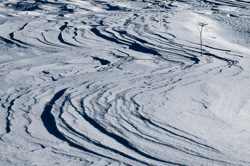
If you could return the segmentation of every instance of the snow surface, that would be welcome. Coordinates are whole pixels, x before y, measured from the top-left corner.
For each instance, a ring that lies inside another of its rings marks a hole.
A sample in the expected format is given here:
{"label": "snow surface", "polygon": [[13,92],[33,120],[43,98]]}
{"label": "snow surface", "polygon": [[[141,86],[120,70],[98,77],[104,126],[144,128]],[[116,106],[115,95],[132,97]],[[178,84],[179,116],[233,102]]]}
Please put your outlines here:
{"label": "snow surface", "polygon": [[[0,0],[0,7],[0,165],[32,165],[37,166],[60,165],[68,166],[89,165],[107,166],[128,165],[156,165],[250,165],[250,49],[250,27],[249,0],[169,0],[165,2],[166,11],[161,13],[161,26],[156,11],[156,4],[149,0],[87,0],[83,1],[75,0],[28,0],[24,1],[14,0]],[[200,53],[198,22],[208,23],[203,32],[203,57]],[[158,8],[163,10],[163,4],[159,3]]]}

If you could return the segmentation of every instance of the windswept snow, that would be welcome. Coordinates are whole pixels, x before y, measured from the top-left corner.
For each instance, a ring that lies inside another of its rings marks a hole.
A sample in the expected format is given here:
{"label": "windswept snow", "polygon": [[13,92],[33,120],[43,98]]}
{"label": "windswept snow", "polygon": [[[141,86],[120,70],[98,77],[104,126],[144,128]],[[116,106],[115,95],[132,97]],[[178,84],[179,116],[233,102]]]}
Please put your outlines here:
{"label": "windswept snow", "polygon": [[[156,11],[156,4],[149,0],[133,1],[119,0],[115,1],[107,0],[66,1],[40,0],[35,1],[3,0],[0,4],[0,152],[0,165],[35,165],[39,166],[56,165],[110,165],[158,165],[250,165],[250,74],[250,32],[249,1],[237,0],[169,0],[165,2],[166,11],[161,13],[161,27]],[[200,36],[197,22],[208,23],[203,32],[203,57],[200,53]],[[159,3],[158,8],[163,9],[163,4]]]}

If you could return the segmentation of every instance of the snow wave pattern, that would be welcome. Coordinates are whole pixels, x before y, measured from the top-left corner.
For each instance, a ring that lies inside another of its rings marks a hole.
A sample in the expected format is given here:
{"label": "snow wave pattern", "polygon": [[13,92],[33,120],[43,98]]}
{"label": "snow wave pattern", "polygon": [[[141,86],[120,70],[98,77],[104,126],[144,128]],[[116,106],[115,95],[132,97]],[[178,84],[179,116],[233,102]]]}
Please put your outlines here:
{"label": "snow wave pattern", "polygon": [[[167,3],[167,11],[163,16],[161,29],[153,5],[150,1],[132,2],[136,9],[131,8],[130,4],[122,1],[115,2],[105,1],[27,1],[21,2],[5,1],[1,3],[0,22],[0,40],[2,56],[0,67],[0,78],[5,84],[1,85],[0,101],[1,105],[0,156],[0,162],[9,165],[68,165],[202,165],[206,163],[213,165],[235,165],[250,164],[246,158],[239,159],[226,151],[229,149],[228,144],[219,146],[219,140],[212,141],[215,135],[208,137],[206,133],[221,133],[217,126],[223,126],[228,133],[235,131],[224,120],[209,110],[214,101],[210,98],[220,99],[219,94],[211,90],[213,79],[219,77],[226,79],[240,75],[244,68],[237,64],[240,57],[234,55],[225,57],[215,54],[211,51],[204,50],[204,57],[200,57],[199,43],[186,44],[179,41],[175,35],[168,31],[174,12],[178,10],[178,5],[187,4],[181,1]],[[221,4],[231,6],[243,7],[249,2],[243,1],[208,1],[216,5]],[[230,55],[231,50],[218,49],[204,44],[204,47]]]}

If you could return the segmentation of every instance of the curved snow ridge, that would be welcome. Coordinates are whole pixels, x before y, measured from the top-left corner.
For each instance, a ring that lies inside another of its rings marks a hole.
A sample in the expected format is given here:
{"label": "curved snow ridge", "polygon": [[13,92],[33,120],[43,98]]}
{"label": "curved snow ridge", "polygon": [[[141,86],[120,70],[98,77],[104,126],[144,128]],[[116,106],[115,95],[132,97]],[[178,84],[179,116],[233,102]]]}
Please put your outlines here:
{"label": "curved snow ridge", "polygon": [[250,2],[246,0],[204,0],[204,2],[210,2],[216,5],[217,6],[221,5],[225,6],[236,7],[243,8],[247,8],[248,10]]}
{"label": "curved snow ridge", "polygon": [[[58,21],[48,19],[46,20],[42,17],[34,21],[23,24],[23,22],[12,24],[6,24],[0,25],[5,28],[14,30],[8,30],[9,35],[7,37],[3,34],[1,38],[7,43],[13,42],[15,44],[26,47],[33,47],[45,49],[49,46],[58,48],[79,47],[79,49],[93,46],[94,45],[102,43],[104,47],[113,43],[119,46],[125,47],[140,54],[151,54],[164,59],[169,57],[178,55],[184,57],[196,63],[200,62],[194,53],[198,53],[198,49],[196,50],[191,49],[183,51],[183,46],[176,43],[172,40],[171,34],[167,34],[165,38],[161,35],[152,33],[155,29],[154,24],[149,24],[145,23],[145,20],[151,20],[156,15],[151,13],[149,14],[142,12],[134,15],[132,19],[127,23],[127,17],[122,14],[110,14],[108,19],[100,12],[100,17],[90,14],[82,17],[72,14],[71,18],[75,18],[74,21],[66,20],[58,24]],[[117,22],[117,17],[119,18],[119,22]],[[14,26],[17,28],[8,28]],[[120,29],[124,25],[126,26],[120,30]],[[151,40],[147,40],[149,36]],[[111,21],[115,23],[110,24]],[[94,25],[93,22],[97,22]]]}
{"label": "curved snow ridge", "polygon": [[[227,160],[221,160],[221,156],[217,158],[216,156],[220,155],[219,151],[205,144],[198,142],[203,141],[194,137],[191,139],[189,134],[181,132],[181,135],[177,134],[179,130],[169,131],[174,129],[173,128],[167,129],[155,124],[149,120],[136,113],[132,116],[127,116],[132,113],[120,113],[120,108],[125,106],[120,106],[119,103],[120,98],[116,99],[119,106],[118,108],[112,108],[112,104],[106,103],[104,104],[108,106],[108,110],[99,102],[107,92],[113,90],[111,89],[105,90],[100,87],[101,95],[98,89],[92,90],[99,95],[92,94],[86,95],[95,97],[89,101],[89,104],[84,102],[86,99],[79,103],[73,102],[70,95],[66,95],[65,97],[53,110],[55,117],[52,117],[53,122],[45,126],[50,126],[51,130],[58,125],[58,129],[50,133],[62,140],[68,142],[70,146],[76,147],[76,145],[87,147],[88,151],[94,154],[98,153],[105,154],[111,153],[112,155],[106,158],[111,158],[119,160],[120,156],[125,158],[126,163],[131,160],[140,164],[161,164],[186,165],[182,162],[180,162],[182,159],[169,160],[170,156],[158,156],[161,152],[164,148],[164,155],[168,150],[177,152],[174,153],[183,153],[187,156],[185,160],[190,160],[190,158],[198,158],[211,161],[212,162],[227,163]],[[45,108],[44,115],[48,108],[51,109],[51,106],[58,96],[63,95],[64,90],[60,90],[53,98]],[[154,152],[157,156],[148,153],[147,149],[148,145],[153,151],[152,147],[155,147]],[[96,115],[97,111],[91,112],[91,107],[93,107],[101,113]],[[181,144],[185,145],[190,144],[190,148],[182,148]],[[132,98],[131,101],[120,101],[122,102],[133,103]],[[116,114],[110,114],[109,112],[114,112],[115,109]],[[123,111],[131,109],[131,106]],[[103,112],[100,110],[106,110],[106,114]],[[57,134],[60,129],[60,136]],[[96,96],[98,96],[97,101],[95,101]],[[131,140],[139,140],[135,142]],[[74,140],[74,144],[70,142]],[[98,151],[95,153],[90,151]],[[200,153],[204,150],[204,154]],[[140,121],[143,122],[141,125]],[[143,125],[144,122],[146,126]],[[177,140],[179,140],[177,145]]]}

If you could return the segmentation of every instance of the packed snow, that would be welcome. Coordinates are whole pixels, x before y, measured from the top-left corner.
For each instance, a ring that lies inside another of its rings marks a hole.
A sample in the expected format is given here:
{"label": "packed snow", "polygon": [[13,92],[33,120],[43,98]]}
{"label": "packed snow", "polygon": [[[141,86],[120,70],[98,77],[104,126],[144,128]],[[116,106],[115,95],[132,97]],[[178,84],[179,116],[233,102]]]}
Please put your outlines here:
{"label": "packed snow", "polygon": [[[155,166],[176,165],[250,165],[250,32],[250,0],[169,0],[156,2],[151,0],[6,0],[0,0],[0,7],[0,166],[24,165],[43,166],[53,165],[76,166],[84,165],[106,166],[131,165],[136,166],[151,165]],[[198,21],[207,24],[200,35]],[[200,37],[202,37],[203,44],[201,53]]]}

